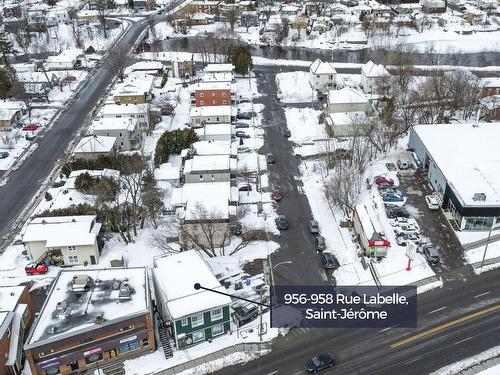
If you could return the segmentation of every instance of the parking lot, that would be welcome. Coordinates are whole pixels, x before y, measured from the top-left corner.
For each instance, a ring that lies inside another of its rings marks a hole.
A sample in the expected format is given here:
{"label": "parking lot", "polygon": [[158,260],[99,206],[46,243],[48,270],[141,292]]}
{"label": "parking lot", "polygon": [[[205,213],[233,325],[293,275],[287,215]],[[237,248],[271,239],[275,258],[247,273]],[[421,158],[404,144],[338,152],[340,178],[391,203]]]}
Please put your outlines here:
{"label": "parking lot", "polygon": [[466,278],[471,274],[472,270],[466,263],[464,257],[462,247],[441,210],[430,210],[425,201],[425,196],[434,192],[426,176],[426,171],[423,172],[417,172],[413,175],[400,176],[400,184],[399,188],[407,199],[406,207],[410,213],[414,216],[422,230],[422,236],[426,237],[439,249],[441,260],[440,264],[432,266],[435,272],[439,274],[445,271],[457,270],[448,274],[448,279],[453,278]]}

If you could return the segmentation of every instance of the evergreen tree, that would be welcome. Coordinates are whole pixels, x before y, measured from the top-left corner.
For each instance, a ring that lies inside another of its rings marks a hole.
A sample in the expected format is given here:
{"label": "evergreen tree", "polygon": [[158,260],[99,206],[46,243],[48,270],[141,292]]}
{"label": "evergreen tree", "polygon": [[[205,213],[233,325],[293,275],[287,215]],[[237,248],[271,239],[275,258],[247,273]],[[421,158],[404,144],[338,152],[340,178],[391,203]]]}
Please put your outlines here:
{"label": "evergreen tree", "polygon": [[231,61],[235,68],[235,72],[243,75],[248,74],[252,67],[252,58],[250,54],[248,46],[239,45],[241,46],[236,47],[233,52],[231,57]]}
{"label": "evergreen tree", "polygon": [[10,91],[13,85],[17,80],[16,74],[14,69],[7,64],[3,69],[0,69],[0,99],[6,99],[10,97],[11,91]]}
{"label": "evergreen tree", "polygon": [[160,166],[159,165],[168,161],[169,155],[174,154],[180,154],[182,149],[189,148],[194,142],[198,141],[198,137],[194,129],[191,128],[187,129],[178,129],[171,132],[165,132],[159,139],[156,145],[154,162],[156,167]]}
{"label": "evergreen tree", "polygon": [[13,43],[8,39],[5,33],[6,32],[0,31],[0,52],[5,62],[5,64],[8,64],[7,55],[16,53],[13,47]]}

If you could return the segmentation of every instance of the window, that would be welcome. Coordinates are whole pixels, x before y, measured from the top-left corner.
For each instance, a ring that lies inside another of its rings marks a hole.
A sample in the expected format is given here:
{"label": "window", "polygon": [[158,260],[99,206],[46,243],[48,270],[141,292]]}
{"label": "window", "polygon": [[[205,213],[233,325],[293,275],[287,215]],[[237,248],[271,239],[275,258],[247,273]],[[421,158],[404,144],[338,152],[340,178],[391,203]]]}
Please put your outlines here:
{"label": "window", "polygon": [[226,97],[226,93],[224,91],[222,94],[222,97]]}
{"label": "window", "polygon": [[216,93],[215,95],[215,92],[212,92],[212,97],[215,97]]}
{"label": "window", "polygon": [[216,121],[219,122],[220,121],[218,116],[217,118],[216,116]]}
{"label": "window", "polygon": [[199,95],[202,99],[204,97],[204,93],[202,92],[201,91]]}
{"label": "window", "polygon": [[122,137],[122,133],[120,131],[119,136]]}
{"label": "window", "polygon": [[317,75],[316,78],[319,79],[320,79],[320,75]]}
{"label": "window", "polygon": [[196,327],[204,324],[204,321],[203,314],[199,314],[191,317],[191,323],[192,327]]}
{"label": "window", "polygon": [[76,247],[77,246],[69,246],[67,247],[68,251],[73,252],[75,252],[77,250]]}
{"label": "window", "polygon": [[181,319],[181,326],[187,326],[188,324],[188,318],[185,318]]}
{"label": "window", "polygon": [[222,102],[224,105],[227,104],[227,100],[223,100],[223,102]]}
{"label": "window", "polygon": [[216,336],[222,334],[224,331],[223,324],[218,324],[211,327],[212,335],[212,336]]}
{"label": "window", "polygon": [[203,175],[200,175],[200,181],[203,181]]}
{"label": "window", "polygon": [[329,75],[329,80],[333,80],[333,75]]}
{"label": "window", "polygon": [[192,337],[193,343],[201,341],[205,339],[204,331],[202,330],[200,331],[194,332],[192,333]]}
{"label": "window", "polygon": [[147,347],[149,344],[148,338],[144,338],[142,341],[142,345],[143,347]]}
{"label": "window", "polygon": [[79,262],[78,257],[79,256],[73,255],[69,255],[68,258],[69,263],[77,263]]}
{"label": "window", "polygon": [[200,102],[200,106],[201,104],[203,107],[204,103],[204,100],[201,100]]}
{"label": "window", "polygon": [[216,104],[216,100],[212,100],[212,104],[215,105]]}
{"label": "window", "polygon": [[222,319],[223,315],[222,310],[222,308],[221,307],[211,310],[211,320],[214,321]]}

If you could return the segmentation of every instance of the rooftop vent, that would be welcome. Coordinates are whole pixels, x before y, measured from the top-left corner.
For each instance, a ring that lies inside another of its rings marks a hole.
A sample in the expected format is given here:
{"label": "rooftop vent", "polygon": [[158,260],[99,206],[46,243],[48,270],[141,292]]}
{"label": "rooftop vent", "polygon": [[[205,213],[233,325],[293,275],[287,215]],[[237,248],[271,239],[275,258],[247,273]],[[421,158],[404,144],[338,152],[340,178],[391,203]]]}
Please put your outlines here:
{"label": "rooftop vent", "polygon": [[95,321],[96,324],[100,324],[104,323],[104,313],[100,312],[102,313],[100,313],[96,316]]}
{"label": "rooftop vent", "polygon": [[89,276],[87,275],[76,275],[73,277],[72,284],[72,290],[75,291],[83,291],[87,290],[90,286],[91,280]]}
{"label": "rooftop vent", "polygon": [[485,201],[486,199],[486,194],[484,193],[475,193],[473,196],[473,200],[476,201]]}
{"label": "rooftop vent", "polygon": [[120,288],[121,283],[120,282],[120,281],[115,279],[113,280],[112,289],[115,290],[119,290]]}
{"label": "rooftop vent", "polygon": [[51,334],[55,334],[57,330],[58,329],[54,326],[50,326],[52,327],[48,327],[50,328],[48,329]]}
{"label": "rooftop vent", "polygon": [[70,311],[68,308],[68,304],[66,301],[62,301],[57,303],[55,311],[55,315],[59,318],[65,318],[69,316],[70,315]]}
{"label": "rooftop vent", "polygon": [[128,282],[122,282],[120,286],[120,288],[118,298],[121,300],[130,300],[131,298],[132,291]]}

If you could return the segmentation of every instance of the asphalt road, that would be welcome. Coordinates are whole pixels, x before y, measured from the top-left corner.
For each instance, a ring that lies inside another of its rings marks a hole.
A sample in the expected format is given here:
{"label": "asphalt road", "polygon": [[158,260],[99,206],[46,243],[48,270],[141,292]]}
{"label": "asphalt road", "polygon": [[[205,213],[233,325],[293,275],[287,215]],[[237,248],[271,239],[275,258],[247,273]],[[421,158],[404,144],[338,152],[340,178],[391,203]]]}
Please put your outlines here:
{"label": "asphalt road", "polygon": [[321,259],[314,249],[313,238],[308,229],[308,221],[312,219],[311,209],[306,196],[303,192],[299,169],[300,158],[293,154],[292,145],[281,133],[282,129],[286,128],[286,120],[283,108],[276,95],[277,89],[275,79],[276,68],[260,67],[254,69],[257,79],[260,96],[254,102],[265,104],[263,115],[269,124],[265,130],[265,142],[261,154],[271,152],[275,159],[275,164],[268,166],[271,186],[278,185],[282,191],[283,197],[282,201],[277,204],[277,213],[286,215],[290,228],[274,239],[280,244],[281,248],[271,256],[273,271],[274,285],[310,285],[333,284],[323,269]]}
{"label": "asphalt road", "polygon": [[[38,148],[21,164],[20,168],[10,174],[8,183],[0,187],[0,237],[5,236],[20,213],[38,190],[58,160],[66,160],[65,150],[70,142],[75,138],[86,119],[86,116],[105,92],[107,86],[114,77],[114,73],[104,67],[105,58],[94,74],[80,91],[77,97],[53,124],[52,128],[37,139]],[[141,33],[148,25],[147,20],[132,24],[123,37],[114,48],[131,47],[135,42]]]}
{"label": "asphalt road", "polygon": [[[489,312],[485,309],[490,306],[500,306],[500,271],[493,271],[470,279],[465,288],[463,282],[455,281],[440,289],[418,296],[418,329],[397,328],[381,329],[363,329],[359,328],[343,329],[294,329],[287,335],[277,339],[270,354],[243,365],[236,365],[216,372],[221,375],[282,375],[302,374],[304,362],[320,352],[331,352],[338,363],[328,374],[348,374],[417,375],[426,374],[449,364],[474,355],[500,343],[500,315],[497,310]],[[424,336],[392,348],[391,346],[422,332]],[[476,317],[471,317],[472,312],[487,311]],[[436,332],[428,334],[427,329],[435,327]],[[448,328],[442,324],[452,322]]]}

